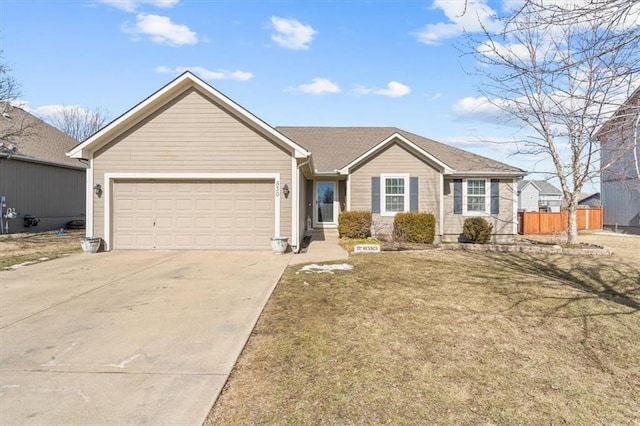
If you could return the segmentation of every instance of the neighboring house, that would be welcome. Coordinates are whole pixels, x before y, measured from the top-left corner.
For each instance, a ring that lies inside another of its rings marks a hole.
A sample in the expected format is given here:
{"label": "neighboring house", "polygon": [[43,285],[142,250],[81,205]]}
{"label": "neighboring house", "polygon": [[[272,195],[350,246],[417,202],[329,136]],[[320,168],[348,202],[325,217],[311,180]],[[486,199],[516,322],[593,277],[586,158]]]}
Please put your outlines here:
{"label": "neighboring house", "polygon": [[597,132],[595,137],[601,144],[601,201],[604,208],[604,226],[609,227],[621,228],[640,233],[640,87],[630,97],[618,110],[609,121],[604,124]]}
{"label": "neighboring house", "polygon": [[518,210],[534,212],[538,211],[545,212],[560,212],[562,206],[563,196],[562,192],[551,184],[543,180],[523,180],[518,182]]}
{"label": "neighboring house", "polygon": [[374,231],[389,233],[395,212],[424,211],[435,213],[437,224],[436,237],[441,240],[459,240],[465,217],[483,215],[494,227],[494,240],[511,240],[516,233],[516,181],[526,174],[522,170],[394,128],[355,128],[287,127],[273,128],[192,74],[186,72],[70,151],[69,156],[88,160],[87,181],[87,236],[104,238],[106,249],[267,249],[273,236],[286,236],[294,250],[298,250],[308,224],[315,228],[336,227],[339,213],[346,210],[371,210],[374,215]]}
{"label": "neighboring house", "polygon": [[[1,211],[2,233],[35,232],[59,229],[65,226],[69,220],[85,220],[85,187],[86,165],[64,154],[79,142],[20,108],[0,102],[0,145],[0,199],[4,199]],[[15,218],[7,219],[7,209],[13,209],[16,213]]]}
{"label": "neighboring house", "polygon": [[600,194],[601,193],[597,192],[592,194],[584,193],[580,193],[578,201],[578,207],[585,207],[594,208],[601,207],[601,201]]}

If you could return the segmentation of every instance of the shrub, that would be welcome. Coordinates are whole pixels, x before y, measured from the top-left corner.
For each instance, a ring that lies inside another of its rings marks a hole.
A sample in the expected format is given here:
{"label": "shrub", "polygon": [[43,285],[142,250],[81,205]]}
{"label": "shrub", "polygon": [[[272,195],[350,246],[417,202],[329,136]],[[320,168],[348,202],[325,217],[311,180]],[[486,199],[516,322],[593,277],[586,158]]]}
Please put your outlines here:
{"label": "shrub", "polygon": [[408,213],[397,213],[394,218],[393,233],[394,239],[405,242],[414,243],[433,244],[435,236],[435,231],[436,223],[435,216],[431,213],[406,212]]}
{"label": "shrub", "polygon": [[483,217],[472,217],[465,220],[463,226],[463,235],[470,241],[475,244],[486,244],[490,242],[493,229],[493,226],[487,222]]}
{"label": "shrub", "polygon": [[372,221],[372,215],[370,211],[347,211],[339,214],[338,221],[338,228],[339,236],[348,238],[357,239],[367,238],[370,234]]}

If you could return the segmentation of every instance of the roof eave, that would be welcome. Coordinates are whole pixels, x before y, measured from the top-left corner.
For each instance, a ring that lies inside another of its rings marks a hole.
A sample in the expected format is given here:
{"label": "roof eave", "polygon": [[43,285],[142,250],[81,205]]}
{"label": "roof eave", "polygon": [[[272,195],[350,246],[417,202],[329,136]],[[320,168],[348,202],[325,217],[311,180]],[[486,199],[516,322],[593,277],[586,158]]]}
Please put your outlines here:
{"label": "roof eave", "polygon": [[53,166],[57,167],[73,169],[82,171],[86,170],[86,166],[80,165],[76,166],[76,165],[41,159],[27,156],[19,154],[14,154],[0,153],[0,157],[4,158],[8,160],[18,161],[22,161],[41,164]]}
{"label": "roof eave", "polygon": [[485,177],[490,176],[513,177],[522,177],[527,176],[528,172],[520,170],[521,171],[503,171],[487,170],[481,171],[474,170],[470,171],[455,171],[452,173],[448,173],[448,175],[455,176],[472,176]]}

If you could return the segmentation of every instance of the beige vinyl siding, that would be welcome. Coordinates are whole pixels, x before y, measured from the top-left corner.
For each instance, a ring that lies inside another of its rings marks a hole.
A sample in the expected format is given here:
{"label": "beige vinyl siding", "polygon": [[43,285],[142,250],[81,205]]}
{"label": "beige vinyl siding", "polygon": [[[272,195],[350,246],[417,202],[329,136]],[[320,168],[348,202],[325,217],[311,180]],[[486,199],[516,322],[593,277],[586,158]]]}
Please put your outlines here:
{"label": "beige vinyl siding", "polygon": [[[85,170],[66,167],[62,167],[15,159],[0,158],[0,195],[5,195],[7,207],[15,208],[19,213],[18,218],[9,221],[9,229],[10,233],[19,232],[33,232],[55,230],[66,225],[68,221],[75,219],[85,219]],[[23,218],[25,214],[36,215],[40,220],[38,227],[23,228]]]}
{"label": "beige vinyl siding", "polygon": [[[432,213],[438,218],[440,196],[439,187],[440,173],[435,168],[401,146],[397,144],[393,144],[369,160],[355,169],[351,173],[351,210],[371,210],[371,178],[383,174],[408,174],[413,177],[419,177],[419,211]],[[374,221],[379,225],[384,225],[382,232],[388,234],[391,230],[390,226],[393,222],[393,217],[374,214]],[[435,230],[438,235],[439,230]]]}
{"label": "beige vinyl siding", "polygon": [[314,180],[308,180],[307,183],[306,192],[305,190],[307,203],[305,210],[305,223],[308,218],[313,221],[315,205],[314,184]]}
{"label": "beige vinyl siding", "polygon": [[[195,89],[190,89],[173,100],[106,146],[94,153],[94,184],[104,184],[104,174],[120,172],[139,173],[280,173],[281,186],[287,183],[292,190],[291,159],[292,154],[262,136]],[[291,236],[292,222],[292,198],[280,197],[280,232],[282,236]],[[94,235],[104,237],[104,198],[94,197]]]}
{"label": "beige vinyl siding", "polygon": [[[347,189],[346,180],[341,180],[337,182],[338,188],[338,200],[339,204],[338,213],[340,213],[346,210],[346,193]],[[337,222],[337,217],[336,220]]]}
{"label": "beige vinyl siding", "polygon": [[[496,241],[509,240],[509,236],[513,236],[513,223],[514,183],[512,179],[500,179],[499,194],[500,198],[499,203],[499,215],[484,216],[487,221],[494,226],[494,237]],[[468,216],[453,213],[453,201],[454,197],[453,178],[445,178],[444,183],[445,188],[444,195],[444,233],[443,240],[448,241],[457,241],[461,234],[464,221]],[[488,186],[487,191],[491,191]]]}
{"label": "beige vinyl siding", "polygon": [[300,243],[304,237],[305,232],[306,228],[307,206],[307,186],[312,183],[307,181],[302,172],[298,169],[299,177],[299,183],[300,187],[298,191],[299,197],[298,225],[299,227],[299,241],[295,242],[291,242],[292,245],[296,245],[299,250],[300,246]]}

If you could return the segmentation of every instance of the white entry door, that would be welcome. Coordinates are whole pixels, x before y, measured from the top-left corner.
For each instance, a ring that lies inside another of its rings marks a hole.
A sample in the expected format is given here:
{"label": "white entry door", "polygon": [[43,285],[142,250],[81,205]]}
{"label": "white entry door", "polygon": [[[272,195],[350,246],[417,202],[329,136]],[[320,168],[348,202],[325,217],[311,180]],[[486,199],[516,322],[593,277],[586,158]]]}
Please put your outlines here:
{"label": "white entry door", "polygon": [[337,226],[337,206],[338,206],[336,181],[315,181],[315,193],[314,226]]}

